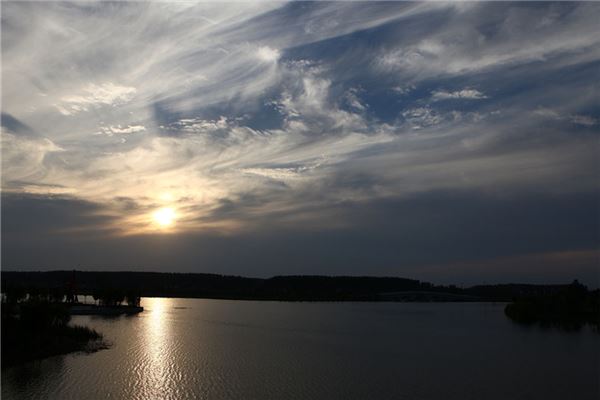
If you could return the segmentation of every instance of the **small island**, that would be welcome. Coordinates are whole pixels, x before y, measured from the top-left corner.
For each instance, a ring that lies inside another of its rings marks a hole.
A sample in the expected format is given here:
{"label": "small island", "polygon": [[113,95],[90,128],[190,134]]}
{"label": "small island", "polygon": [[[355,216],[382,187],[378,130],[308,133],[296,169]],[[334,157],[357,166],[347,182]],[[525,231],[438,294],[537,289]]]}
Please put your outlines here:
{"label": "small island", "polygon": [[575,280],[572,284],[564,286],[561,290],[544,293],[540,293],[534,296],[521,296],[514,299],[512,303],[508,304],[505,309],[505,314],[512,320],[518,323],[527,325],[536,324],[544,326],[556,326],[568,329],[580,329],[584,324],[589,324],[598,328],[600,324],[600,290],[589,291],[587,287]]}
{"label": "small island", "polygon": [[70,318],[69,308],[67,304],[39,300],[34,298],[19,302],[3,301],[1,312],[2,324],[1,330],[2,336],[1,361],[4,368],[52,356],[80,351],[92,352],[106,347],[101,334],[87,327],[69,324]]}
{"label": "small island", "polygon": [[101,290],[93,294],[94,304],[80,303],[75,293],[75,285],[67,284],[65,288],[56,288],[49,290],[34,288],[11,287],[5,289],[2,295],[2,307],[1,311],[2,325],[2,345],[1,354],[2,368],[8,367],[52,356],[82,351],[93,352],[108,347],[101,333],[84,326],[73,325],[69,323],[72,315],[102,315],[111,316],[136,314],[144,310],[140,305],[140,296],[133,294],[124,295],[120,290]]}

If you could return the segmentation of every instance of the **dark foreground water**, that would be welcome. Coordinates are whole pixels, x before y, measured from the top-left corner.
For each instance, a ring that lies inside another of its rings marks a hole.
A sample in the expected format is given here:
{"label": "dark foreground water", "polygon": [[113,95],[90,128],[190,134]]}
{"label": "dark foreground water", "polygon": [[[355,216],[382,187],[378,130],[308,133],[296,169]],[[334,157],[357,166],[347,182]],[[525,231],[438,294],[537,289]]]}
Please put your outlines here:
{"label": "dark foreground water", "polygon": [[73,322],[96,328],[113,344],[110,349],[91,354],[78,354],[56,357],[2,372],[2,399],[321,399],[599,399],[600,395],[600,334],[585,328],[575,333],[515,325],[503,315],[503,304],[473,303],[293,303],[151,298],[143,301],[145,311],[137,316],[112,319],[82,316],[73,318]]}

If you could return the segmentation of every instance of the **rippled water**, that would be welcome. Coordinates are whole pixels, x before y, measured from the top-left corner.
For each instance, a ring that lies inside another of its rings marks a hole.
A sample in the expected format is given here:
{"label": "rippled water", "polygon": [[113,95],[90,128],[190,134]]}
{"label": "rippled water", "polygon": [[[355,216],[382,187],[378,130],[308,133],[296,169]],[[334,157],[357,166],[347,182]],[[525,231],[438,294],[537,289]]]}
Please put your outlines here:
{"label": "rippled water", "polygon": [[91,354],[73,354],[48,359],[22,367],[7,370],[2,372],[2,399],[388,399],[600,399],[600,335],[587,329],[575,333],[515,325],[504,316],[502,304],[386,303],[296,303],[150,298],[143,300],[144,312],[136,316],[110,319],[84,316],[73,317],[73,322],[96,328],[113,344],[110,349]]}

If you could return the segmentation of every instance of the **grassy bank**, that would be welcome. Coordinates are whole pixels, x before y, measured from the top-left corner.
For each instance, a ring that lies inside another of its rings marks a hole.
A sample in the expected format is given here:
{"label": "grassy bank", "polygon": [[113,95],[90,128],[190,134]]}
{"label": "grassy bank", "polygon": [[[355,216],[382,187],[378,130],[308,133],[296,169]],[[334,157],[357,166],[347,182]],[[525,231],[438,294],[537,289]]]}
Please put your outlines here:
{"label": "grassy bank", "polygon": [[86,327],[69,325],[70,315],[65,304],[33,301],[15,303],[2,303],[2,332],[1,354],[2,368],[13,366],[30,361],[67,353],[81,351],[90,351],[104,347],[102,341],[102,334]]}

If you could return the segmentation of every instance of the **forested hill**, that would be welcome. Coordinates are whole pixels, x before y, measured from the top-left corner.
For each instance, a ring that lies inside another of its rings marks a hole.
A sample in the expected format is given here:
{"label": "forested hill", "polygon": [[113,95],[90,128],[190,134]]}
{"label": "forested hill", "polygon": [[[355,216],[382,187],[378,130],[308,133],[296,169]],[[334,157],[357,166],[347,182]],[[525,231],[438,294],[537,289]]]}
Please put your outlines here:
{"label": "forested hill", "polygon": [[82,295],[92,295],[102,291],[111,290],[130,293],[134,292],[143,297],[176,297],[306,301],[481,301],[487,300],[508,301],[520,296],[554,293],[566,285],[491,285],[460,288],[453,286],[440,286],[416,280],[396,277],[312,276],[277,276],[266,279],[210,274],[185,273],[67,271],[33,272],[1,271],[2,292],[17,290],[42,294],[62,288],[68,288]]}

